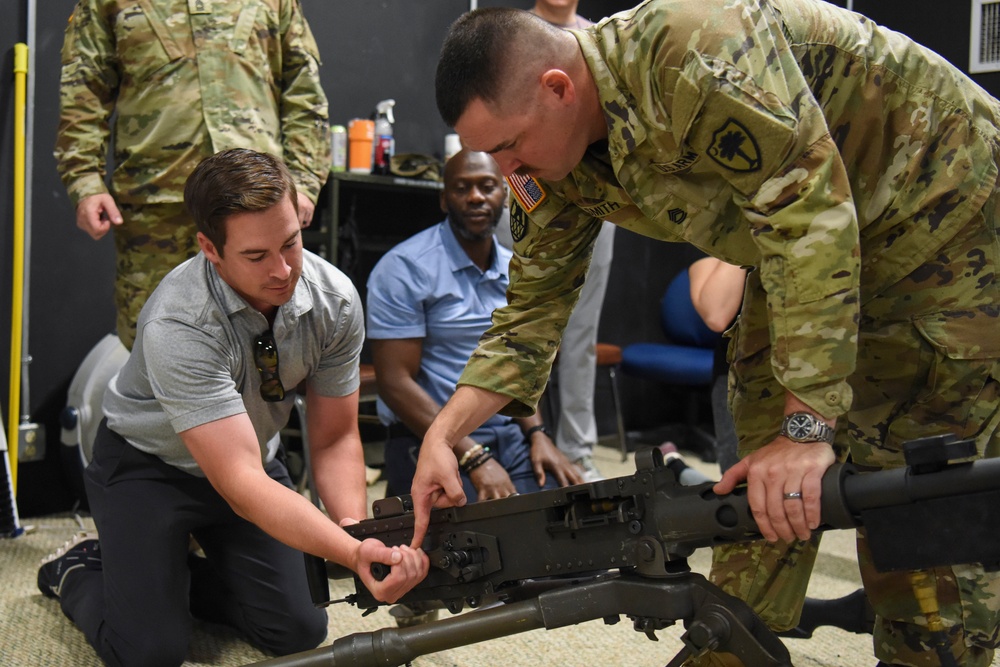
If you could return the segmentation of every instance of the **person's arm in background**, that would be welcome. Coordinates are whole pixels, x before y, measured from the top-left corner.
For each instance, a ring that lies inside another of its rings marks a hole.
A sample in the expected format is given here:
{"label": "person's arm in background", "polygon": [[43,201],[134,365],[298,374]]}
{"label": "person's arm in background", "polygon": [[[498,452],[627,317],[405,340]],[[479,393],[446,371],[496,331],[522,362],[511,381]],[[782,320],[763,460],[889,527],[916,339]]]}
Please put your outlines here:
{"label": "person's arm in background", "polygon": [[689,276],[691,300],[696,310],[710,330],[717,332],[725,331],[733,321],[740,309],[743,299],[746,271],[741,267],[729,264],[713,257],[705,257],[692,263],[689,269]]}
{"label": "person's arm in background", "polygon": [[282,18],[282,68],[280,79],[281,98],[278,102],[284,153],[283,157],[294,177],[298,191],[299,218],[304,228],[311,223],[319,193],[328,176],[331,165],[331,149],[327,99],[321,85],[319,71],[320,61],[319,50],[298,0],[282,3],[285,14]]}
{"label": "person's arm in background", "polygon": [[60,116],[54,153],[56,165],[76,212],[76,225],[95,240],[102,238],[115,225],[121,224],[122,216],[104,181],[107,167],[106,160],[110,136],[110,120],[114,111],[120,81],[112,27],[105,23],[94,1],[83,1],[78,4],[66,28],[61,58],[62,66],[60,82]]}
{"label": "person's arm in background", "polygon": [[[416,436],[422,438],[442,407],[417,383],[422,353],[423,339],[372,339],[371,344],[379,395],[390,409]],[[479,500],[507,497],[517,491],[507,472],[496,460],[492,459],[477,467],[468,476],[477,490]],[[456,461],[478,444],[467,435],[460,439],[453,448]]]}

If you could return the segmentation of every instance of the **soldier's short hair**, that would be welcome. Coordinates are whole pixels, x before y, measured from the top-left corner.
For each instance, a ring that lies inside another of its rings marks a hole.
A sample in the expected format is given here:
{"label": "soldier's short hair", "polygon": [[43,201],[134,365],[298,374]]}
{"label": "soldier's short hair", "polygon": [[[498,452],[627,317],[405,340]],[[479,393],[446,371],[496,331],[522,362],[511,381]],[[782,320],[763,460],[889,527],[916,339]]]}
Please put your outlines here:
{"label": "soldier's short hair", "polygon": [[289,195],[293,206],[298,209],[297,191],[291,174],[283,161],[270,154],[242,148],[235,148],[222,151],[202,161],[187,179],[184,190],[184,206],[200,231],[212,242],[220,256],[223,256],[226,237],[226,221],[230,216],[242,213],[266,211],[279,203]]}
{"label": "soldier's short hair", "polygon": [[531,42],[539,55],[545,50],[546,34],[558,30],[542,19],[524,10],[501,7],[480,8],[461,16],[450,27],[442,47],[437,67],[435,85],[438,110],[447,125],[454,126],[470,103],[477,98],[495,104],[502,100],[514,81],[519,80],[525,63],[520,61],[521,46]]}

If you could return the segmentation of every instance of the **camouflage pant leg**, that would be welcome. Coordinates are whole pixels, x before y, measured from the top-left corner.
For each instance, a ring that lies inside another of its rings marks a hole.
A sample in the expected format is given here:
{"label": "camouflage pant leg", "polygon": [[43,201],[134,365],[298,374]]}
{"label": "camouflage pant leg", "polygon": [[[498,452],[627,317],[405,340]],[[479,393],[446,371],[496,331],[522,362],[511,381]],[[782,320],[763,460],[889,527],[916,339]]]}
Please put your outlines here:
{"label": "camouflage pant leg", "polygon": [[[1000,456],[1000,328],[998,287],[994,279],[999,266],[994,215],[979,215],[926,266],[864,305],[856,376],[851,383],[856,396],[848,418],[854,462],[882,469],[903,466],[901,444],[912,439],[945,432],[975,439],[980,456]],[[974,565],[937,568],[926,573],[936,594],[951,651],[959,665],[973,667],[990,666],[1000,630],[1000,576]],[[860,568],[867,593],[877,614],[874,644],[876,656],[888,664],[935,667],[942,663],[932,649],[926,619],[915,598],[910,573],[876,573],[863,531],[859,531],[858,547]]]}
{"label": "camouflage pant leg", "polygon": [[[977,439],[980,453],[991,456],[1000,455],[1000,373],[996,274],[998,249],[994,216],[979,216],[930,263],[863,307],[857,373],[850,379],[855,396],[851,412],[839,422],[836,448],[841,459],[849,451],[856,462],[881,468],[901,465],[901,442],[934,433],[949,432]],[[797,623],[818,543],[769,544],[762,542],[716,548],[711,578],[726,591],[747,601],[773,629],[785,629]],[[783,391],[770,374],[767,322],[760,307],[764,297],[755,275],[751,274],[733,357],[734,392],[732,402],[742,456],[770,441],[777,433],[783,407]],[[977,567],[951,567],[931,572],[953,650],[962,666],[989,666],[997,642],[1000,578]],[[889,664],[936,666],[941,663],[933,651],[908,576],[875,574],[861,535],[859,559],[866,588],[879,615],[875,639],[875,656]],[[730,655],[721,654],[688,664],[721,666],[741,664]]]}
{"label": "camouflage pant leg", "polygon": [[122,204],[120,208],[124,221],[114,232],[117,256],[117,267],[114,298],[117,312],[117,332],[125,347],[130,351],[136,335],[136,324],[140,312],[147,299],[165,275],[176,266],[199,251],[195,226],[185,211],[182,203],[136,205]]}

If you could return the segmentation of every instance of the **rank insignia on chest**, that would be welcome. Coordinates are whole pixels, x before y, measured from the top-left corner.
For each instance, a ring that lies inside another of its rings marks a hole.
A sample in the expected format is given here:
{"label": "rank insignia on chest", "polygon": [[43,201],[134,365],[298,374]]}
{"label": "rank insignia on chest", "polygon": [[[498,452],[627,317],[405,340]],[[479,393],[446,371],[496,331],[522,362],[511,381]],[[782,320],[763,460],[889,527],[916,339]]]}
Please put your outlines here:
{"label": "rank insignia on chest", "polygon": [[513,193],[523,208],[527,212],[531,212],[545,199],[546,195],[544,190],[539,182],[532,177],[514,173],[507,177],[507,181]]}
{"label": "rank insignia on chest", "polygon": [[747,128],[733,118],[729,118],[726,122],[713,133],[712,140],[707,152],[709,157],[725,168],[739,172],[751,172],[758,171],[762,166],[762,161],[757,141]]}

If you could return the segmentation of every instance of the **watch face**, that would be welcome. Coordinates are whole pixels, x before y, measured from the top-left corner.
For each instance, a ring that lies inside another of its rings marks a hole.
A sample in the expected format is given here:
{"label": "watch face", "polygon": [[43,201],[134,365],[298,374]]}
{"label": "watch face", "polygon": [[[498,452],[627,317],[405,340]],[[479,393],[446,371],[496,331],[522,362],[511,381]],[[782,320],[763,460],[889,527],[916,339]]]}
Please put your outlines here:
{"label": "watch face", "polygon": [[814,427],[813,419],[807,414],[798,414],[791,417],[788,422],[787,431],[789,435],[792,439],[807,439],[812,435]]}

